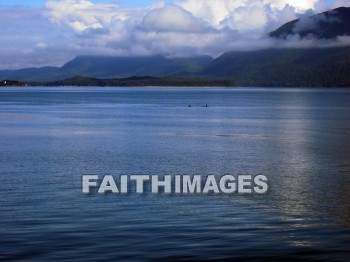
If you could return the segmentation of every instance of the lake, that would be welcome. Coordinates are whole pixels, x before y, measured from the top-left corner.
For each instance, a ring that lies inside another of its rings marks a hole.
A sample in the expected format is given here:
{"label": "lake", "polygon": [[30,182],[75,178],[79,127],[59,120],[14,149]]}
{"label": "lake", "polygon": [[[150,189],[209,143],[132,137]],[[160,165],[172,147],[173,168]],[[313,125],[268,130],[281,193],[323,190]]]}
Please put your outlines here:
{"label": "lake", "polygon": [[[350,89],[289,89],[239,88],[231,89],[187,88],[38,88],[0,88],[0,260],[20,260],[115,261],[242,260],[268,259],[273,260],[301,259],[307,261],[350,261]],[[142,194],[82,194],[82,181],[83,174],[108,175],[216,175],[264,174],[269,180],[268,194],[153,194],[149,192]]]}

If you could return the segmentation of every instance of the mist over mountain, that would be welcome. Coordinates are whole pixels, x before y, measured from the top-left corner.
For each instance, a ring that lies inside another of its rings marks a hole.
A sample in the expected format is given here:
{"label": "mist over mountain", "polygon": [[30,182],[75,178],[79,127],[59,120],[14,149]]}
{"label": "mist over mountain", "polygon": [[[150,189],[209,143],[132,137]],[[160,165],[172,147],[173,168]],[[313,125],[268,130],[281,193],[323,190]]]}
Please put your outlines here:
{"label": "mist over mountain", "polygon": [[350,36],[350,8],[342,7],[329,11],[319,14],[311,16],[306,16],[296,20],[291,21],[283,25],[279,28],[269,34],[269,37],[286,39],[291,36],[294,35],[300,36],[302,38],[309,37],[319,39],[334,39],[340,36]]}
{"label": "mist over mountain", "polygon": [[237,51],[225,53],[216,59],[208,66],[200,72],[204,77],[234,79],[236,85],[247,86],[310,86],[331,87],[335,86],[350,87],[350,46],[328,47],[321,48],[318,41],[336,44],[337,38],[350,36],[350,8],[341,7],[330,11],[308,17],[304,17],[287,23],[268,35],[272,38],[276,38],[286,43],[292,42],[293,37],[297,36],[301,43],[303,38],[313,39],[314,48],[296,48],[292,46],[288,48],[271,48],[247,52]]}

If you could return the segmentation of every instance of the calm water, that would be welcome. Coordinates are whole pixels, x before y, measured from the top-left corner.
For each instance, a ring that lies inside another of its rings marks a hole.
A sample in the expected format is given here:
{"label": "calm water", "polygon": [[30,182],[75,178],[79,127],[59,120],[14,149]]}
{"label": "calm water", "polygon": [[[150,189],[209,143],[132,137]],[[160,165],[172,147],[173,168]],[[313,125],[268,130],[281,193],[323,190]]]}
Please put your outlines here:
{"label": "calm water", "polygon": [[[335,261],[350,261],[350,89],[170,89],[42,88],[0,88],[0,260],[56,260],[79,261],[102,260],[113,261],[130,259],[138,261],[243,259],[250,260],[266,259],[279,260],[293,259]],[[105,175],[138,174],[158,175],[195,174],[204,175],[213,174],[219,176],[226,173],[237,175],[262,173],[269,178],[270,191],[264,195],[177,195],[129,194],[85,195],[81,193],[81,174]]]}

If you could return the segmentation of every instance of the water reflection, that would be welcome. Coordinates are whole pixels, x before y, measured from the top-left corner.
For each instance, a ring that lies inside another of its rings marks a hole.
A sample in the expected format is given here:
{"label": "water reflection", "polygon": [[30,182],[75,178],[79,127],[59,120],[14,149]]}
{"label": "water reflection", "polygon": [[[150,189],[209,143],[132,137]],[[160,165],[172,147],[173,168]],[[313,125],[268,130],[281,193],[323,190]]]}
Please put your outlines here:
{"label": "water reflection", "polygon": [[[273,122],[274,128],[284,135],[286,139],[282,139],[276,144],[276,151],[270,154],[269,169],[278,171],[283,176],[278,176],[278,180],[274,183],[279,200],[278,208],[283,211],[287,219],[293,220],[295,216],[299,222],[302,219],[310,220],[323,218],[349,224],[350,213],[348,208],[350,203],[344,199],[349,199],[350,192],[345,189],[344,182],[348,180],[349,170],[344,172],[345,176],[339,175],[339,169],[334,164],[339,162],[346,161],[349,159],[345,151],[350,140],[346,135],[338,136],[336,139],[333,134],[325,133],[325,129],[331,126],[342,129],[349,127],[347,121],[335,121],[322,114],[318,114],[319,105],[317,100],[313,99],[312,94],[294,94],[293,104],[288,108],[283,108],[283,110],[275,110],[278,120]],[[327,110],[333,110],[336,115],[341,115],[344,108],[331,109]],[[286,101],[290,98],[286,96]],[[298,95],[302,98],[296,97]]]}

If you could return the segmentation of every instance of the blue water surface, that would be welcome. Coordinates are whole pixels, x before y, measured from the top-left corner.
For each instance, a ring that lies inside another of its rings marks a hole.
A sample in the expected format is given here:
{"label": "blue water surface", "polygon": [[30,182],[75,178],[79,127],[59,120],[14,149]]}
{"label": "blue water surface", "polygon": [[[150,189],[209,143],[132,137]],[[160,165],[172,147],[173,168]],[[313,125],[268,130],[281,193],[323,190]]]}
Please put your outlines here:
{"label": "blue water surface", "polygon": [[[350,89],[289,89],[237,88],[233,89],[125,88],[27,88],[0,88],[0,260],[32,260],[101,261],[228,260],[239,259],[252,260],[267,259],[274,260],[299,259],[308,261],[350,261]],[[253,175],[263,173],[269,180],[269,192],[263,195],[221,194],[135,194],[82,194],[81,185],[82,174],[109,175],[205,175],[244,174]]]}

